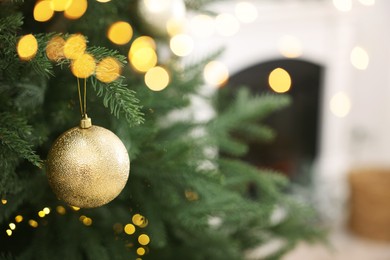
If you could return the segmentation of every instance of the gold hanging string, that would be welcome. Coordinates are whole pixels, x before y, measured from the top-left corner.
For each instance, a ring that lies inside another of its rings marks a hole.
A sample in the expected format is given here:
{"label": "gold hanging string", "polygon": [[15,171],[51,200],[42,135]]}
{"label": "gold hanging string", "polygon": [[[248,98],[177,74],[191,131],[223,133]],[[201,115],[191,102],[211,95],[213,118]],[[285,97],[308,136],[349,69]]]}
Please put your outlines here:
{"label": "gold hanging string", "polygon": [[83,93],[83,97],[81,93],[80,79],[77,76],[77,82],[78,92],[80,107],[80,111],[82,118],[87,117],[87,104],[86,100],[87,92],[87,81],[88,80],[84,79]]}
{"label": "gold hanging string", "polygon": [[82,102],[81,91],[80,86],[80,82],[78,76],[77,78],[78,94],[79,97],[80,111],[82,118],[84,115],[84,114]]}
{"label": "gold hanging string", "polygon": [[87,79],[85,77],[84,79],[84,112],[83,117],[87,117],[87,104],[86,100],[87,92],[86,83]]}
{"label": "gold hanging string", "polygon": [[86,129],[90,128],[92,125],[91,117],[90,119],[87,115],[87,97],[86,99],[87,93],[87,79],[84,79],[84,84],[83,95],[82,97],[80,82],[80,80],[77,76],[77,82],[78,92],[80,107],[81,116],[82,118],[80,122],[80,128],[85,129]]}

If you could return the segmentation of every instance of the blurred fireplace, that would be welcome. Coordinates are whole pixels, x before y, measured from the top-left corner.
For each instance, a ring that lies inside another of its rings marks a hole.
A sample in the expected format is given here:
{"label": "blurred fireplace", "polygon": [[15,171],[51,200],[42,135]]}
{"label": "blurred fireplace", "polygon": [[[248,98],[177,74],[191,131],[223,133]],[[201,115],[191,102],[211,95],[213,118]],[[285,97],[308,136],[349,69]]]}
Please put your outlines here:
{"label": "blurred fireplace", "polygon": [[266,143],[251,143],[249,152],[244,159],[259,167],[265,167],[277,170],[287,175],[293,180],[305,178],[307,171],[318,155],[320,136],[319,130],[321,121],[320,116],[322,85],[324,69],[321,65],[306,61],[297,59],[275,59],[252,66],[235,73],[229,80],[228,87],[235,88],[233,87],[245,86],[249,87],[253,93],[259,95],[269,93],[275,93],[271,88],[268,81],[268,77],[273,70],[280,67],[289,73],[291,80],[291,88],[285,93],[291,97],[292,103],[287,107],[270,115],[264,122],[275,130],[276,137],[273,141]]}

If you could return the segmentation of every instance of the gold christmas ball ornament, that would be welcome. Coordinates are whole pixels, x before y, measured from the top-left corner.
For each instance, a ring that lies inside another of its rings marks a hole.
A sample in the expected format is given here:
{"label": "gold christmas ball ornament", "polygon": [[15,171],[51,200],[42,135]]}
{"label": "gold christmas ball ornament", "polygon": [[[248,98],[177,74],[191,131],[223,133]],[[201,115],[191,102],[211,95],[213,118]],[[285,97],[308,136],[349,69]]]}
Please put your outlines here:
{"label": "gold christmas ball ornament", "polygon": [[128,178],[130,167],[130,161],[126,148],[120,139],[112,132],[102,127],[92,125],[90,118],[86,117],[81,120],[80,126],[72,128],[65,132],[57,138],[50,150],[48,155],[46,167],[48,180],[50,185],[57,197],[72,206],[83,208],[89,208],[98,207],[108,203],[118,196],[126,184]]}

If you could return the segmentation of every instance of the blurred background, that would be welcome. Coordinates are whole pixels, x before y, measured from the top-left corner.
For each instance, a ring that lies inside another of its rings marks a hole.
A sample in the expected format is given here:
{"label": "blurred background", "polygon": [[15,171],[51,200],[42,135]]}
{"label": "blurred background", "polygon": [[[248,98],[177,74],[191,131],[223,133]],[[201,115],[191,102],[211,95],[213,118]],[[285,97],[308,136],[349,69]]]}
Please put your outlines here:
{"label": "blurred background", "polygon": [[[103,6],[111,0],[68,2],[68,9],[63,8],[64,16],[50,6],[65,1],[44,0],[19,3],[26,20],[21,32],[37,34],[41,42],[47,42],[46,50],[41,50],[23,58],[18,44],[19,59],[14,63],[23,68],[31,59],[34,66],[47,65],[47,70],[28,67],[30,71],[49,73],[53,67],[46,64],[48,59],[69,67],[76,78],[87,78],[95,72],[95,59],[91,56],[93,68],[84,76],[86,61],[78,72],[71,57],[58,57],[59,49],[64,53],[65,40],[61,38],[58,46],[39,34],[53,32],[74,33],[86,33],[89,43],[108,46],[128,55],[129,65],[123,73],[131,90],[136,88],[148,123],[134,133],[111,118],[101,105],[94,107],[104,123],[118,131],[138,165],[132,169],[132,180],[123,194],[110,205],[93,211],[80,211],[93,216],[89,219],[70,206],[64,222],[57,225],[67,232],[69,222],[76,231],[81,223],[87,227],[92,226],[98,231],[109,230],[111,238],[125,237],[126,249],[139,259],[146,253],[146,259],[169,259],[170,254],[188,254],[194,259],[200,259],[188,250],[216,253],[208,247],[210,241],[216,244],[227,234],[234,239],[244,230],[226,221],[242,202],[235,200],[220,218],[218,208],[226,205],[235,187],[226,193],[217,192],[227,174],[198,183],[185,174],[200,172],[190,156],[183,168],[175,167],[181,154],[206,154],[202,162],[211,162],[208,178],[215,173],[220,143],[212,121],[220,116],[224,120],[223,111],[209,102],[214,95],[221,101],[234,102],[232,96],[226,97],[218,92],[227,88],[238,92],[247,86],[254,96],[271,94],[291,97],[291,104],[273,113],[263,122],[275,129],[276,137],[272,142],[252,142],[243,160],[259,169],[264,168],[283,173],[291,183],[285,188],[276,180],[265,190],[271,194],[280,192],[313,208],[319,217],[318,226],[327,230],[327,243],[310,244],[302,241],[282,260],[312,259],[317,260],[390,260],[390,117],[386,116],[390,108],[390,0],[235,0],[227,1],[165,0],[120,1]],[[71,85],[68,79],[74,77],[68,72],[60,71],[57,66],[54,70],[59,79],[41,80],[35,85],[43,89],[39,105],[50,111],[61,111],[47,114],[43,108],[41,122],[63,130],[78,112],[77,102],[68,97],[74,93],[60,86]],[[31,202],[28,193],[15,188],[4,178],[2,197],[2,221],[10,226],[2,238],[4,248],[18,255],[18,239],[12,217],[26,208],[24,203],[42,205],[50,202],[53,209],[58,202],[52,194],[42,192],[36,196],[44,202]],[[310,241],[310,232],[299,232],[299,224],[284,234],[281,223],[296,213],[297,220],[305,221],[297,212],[278,209],[278,201],[271,205],[262,205],[260,189],[242,181],[244,191],[241,195],[248,201],[259,200],[270,227],[266,227],[255,213],[249,217],[264,230],[286,235],[285,241],[307,236]],[[209,140],[192,136],[194,143],[182,138],[183,151],[164,147],[178,141],[175,121],[182,118],[211,129],[211,137],[215,139],[211,150]],[[128,250],[136,245],[137,237],[127,238],[135,232],[135,225],[144,228],[148,223],[130,223],[129,215],[142,212],[156,223],[150,230],[153,242],[148,253],[149,240],[140,243],[141,252]],[[244,252],[247,259],[262,259],[283,248],[283,241],[263,238],[261,246]],[[50,211],[39,216],[48,228],[65,214],[65,206],[59,205],[56,215],[43,219]],[[233,249],[246,250],[251,244],[245,233],[239,243],[227,244]],[[113,79],[99,78],[100,84],[110,84],[122,74],[118,64]],[[245,211],[241,210],[231,223],[243,223]],[[13,50],[3,52],[16,61],[16,46],[6,46]],[[6,64],[1,72],[13,81],[17,74],[10,73]],[[35,169],[40,182],[34,183],[36,190],[41,189],[43,175]],[[77,241],[65,232],[65,238],[75,242],[75,252],[84,257],[79,251]],[[50,142],[42,137],[39,144],[45,152]],[[143,42],[144,53],[139,54],[136,43],[141,38]],[[200,245],[193,246],[193,235],[198,232]],[[28,229],[29,241],[41,241]],[[129,94],[127,102],[128,107],[138,102]],[[180,177],[171,192],[172,176]],[[13,28],[17,31],[22,24],[17,17]],[[200,143],[208,148],[206,152],[194,147]],[[92,245],[99,244],[106,251],[106,244],[90,240]],[[16,160],[11,172],[16,176],[18,164]],[[41,235],[51,230],[42,228],[35,233]],[[136,108],[125,115],[130,117],[139,112]],[[35,215],[37,206],[33,205],[28,214]],[[252,232],[250,220],[242,225]],[[169,135],[163,131],[170,127],[176,131]],[[123,63],[127,58],[112,51]],[[119,19],[131,21],[133,28],[126,22],[112,22]],[[193,89],[195,84],[202,84],[199,93]],[[4,88],[8,91],[13,85],[5,81]],[[85,237],[101,238],[85,231]],[[206,204],[201,211],[191,206]],[[213,236],[221,223],[220,236]],[[101,87],[96,96],[102,96],[105,88]],[[5,29],[9,20],[3,19],[1,24]],[[35,221],[28,224],[35,229],[39,224]],[[91,246],[84,251],[100,252]],[[6,101],[12,100],[14,93],[9,91],[11,99],[4,95]],[[50,139],[61,133],[56,129]],[[16,45],[16,33],[10,33]],[[28,42],[25,52],[29,53],[31,46]],[[56,91],[60,90],[67,94],[62,97]],[[63,100],[57,103],[50,95]],[[106,36],[100,28],[108,28]],[[169,212],[165,216],[159,207]],[[155,9],[165,5],[167,10]],[[109,224],[108,215],[115,221]],[[9,159],[0,165],[6,167]],[[213,201],[214,195],[222,200]],[[99,47],[92,50],[99,54]],[[197,79],[200,74],[205,82]],[[22,184],[30,185],[30,179]],[[220,248],[228,248],[220,242]],[[134,230],[126,230],[131,225]],[[43,103],[52,102],[52,106]]]}
{"label": "blurred background", "polygon": [[[285,259],[390,259],[390,205],[389,137],[390,121],[388,117],[390,88],[390,35],[386,32],[390,24],[390,2],[382,0],[319,0],[315,1],[283,0],[282,1],[220,2],[214,7],[220,14],[217,18],[216,36],[204,40],[197,38],[195,50],[200,53],[222,45],[226,48],[220,60],[220,74],[229,74],[228,85],[236,86],[242,84],[249,85],[254,93],[274,92],[290,94],[293,104],[268,120],[278,133],[275,142],[267,145],[252,145],[247,160],[253,163],[283,171],[295,183],[299,183],[311,192],[303,196],[312,201],[324,222],[331,227],[330,240],[334,250],[329,251],[320,247],[310,247],[303,245]],[[230,26],[224,27],[217,22],[223,20]]]}

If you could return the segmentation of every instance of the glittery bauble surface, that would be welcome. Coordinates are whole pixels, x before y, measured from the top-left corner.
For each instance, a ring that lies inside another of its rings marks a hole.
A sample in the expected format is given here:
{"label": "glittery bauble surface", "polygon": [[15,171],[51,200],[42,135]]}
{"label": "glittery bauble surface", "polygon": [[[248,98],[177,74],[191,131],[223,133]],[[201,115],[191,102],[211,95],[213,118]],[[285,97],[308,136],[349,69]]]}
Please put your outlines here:
{"label": "glittery bauble surface", "polygon": [[50,185],[57,197],[72,206],[76,206],[82,208],[88,208],[97,207],[105,204],[117,197],[124,187],[128,178],[130,167],[130,160],[126,148],[118,137],[110,131],[102,127],[96,126],[91,126],[90,128],[84,129],[77,127],[70,129],[61,135],[54,143],[49,152],[46,165],[47,169],[47,176]]}

